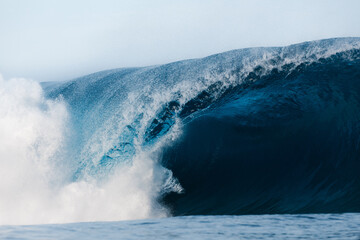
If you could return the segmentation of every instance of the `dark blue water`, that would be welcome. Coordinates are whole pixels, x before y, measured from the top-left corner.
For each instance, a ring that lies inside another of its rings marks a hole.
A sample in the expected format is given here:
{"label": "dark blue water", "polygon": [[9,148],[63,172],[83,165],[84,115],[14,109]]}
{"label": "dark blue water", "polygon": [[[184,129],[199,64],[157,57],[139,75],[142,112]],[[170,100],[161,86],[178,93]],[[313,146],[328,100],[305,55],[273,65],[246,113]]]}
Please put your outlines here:
{"label": "dark blue water", "polygon": [[[242,84],[228,88],[194,118],[184,117],[186,124],[183,128],[183,136],[164,149],[161,162],[174,173],[186,191],[184,194],[171,194],[165,197],[165,202],[172,206],[175,214],[249,214],[280,213],[360,212],[360,154],[359,150],[360,134],[360,52],[355,50],[329,57],[307,65],[301,64],[290,71],[286,67],[282,70],[275,69],[263,76],[253,75],[250,83],[245,80]],[[195,103],[188,103],[192,108],[196,107]],[[347,59],[349,53],[353,58]]]}

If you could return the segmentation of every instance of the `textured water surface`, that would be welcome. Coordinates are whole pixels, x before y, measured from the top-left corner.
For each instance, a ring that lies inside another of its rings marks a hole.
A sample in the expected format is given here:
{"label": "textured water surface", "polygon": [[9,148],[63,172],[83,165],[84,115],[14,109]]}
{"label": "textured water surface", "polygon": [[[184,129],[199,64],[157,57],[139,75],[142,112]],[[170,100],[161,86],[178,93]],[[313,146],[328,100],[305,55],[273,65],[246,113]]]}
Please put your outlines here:
{"label": "textured water surface", "polygon": [[97,222],[65,224],[22,226],[0,226],[0,239],[7,239],[116,239],[229,239],[360,239],[360,213],[349,213],[347,214],[316,214],[294,215],[265,215],[231,216],[191,216],[144,220],[112,222]]}

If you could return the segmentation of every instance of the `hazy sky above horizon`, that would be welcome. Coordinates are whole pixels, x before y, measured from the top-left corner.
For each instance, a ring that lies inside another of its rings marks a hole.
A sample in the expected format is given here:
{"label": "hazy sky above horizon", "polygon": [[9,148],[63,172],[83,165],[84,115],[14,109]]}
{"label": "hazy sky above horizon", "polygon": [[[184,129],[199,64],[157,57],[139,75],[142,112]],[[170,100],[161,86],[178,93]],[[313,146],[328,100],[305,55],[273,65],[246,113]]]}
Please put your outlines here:
{"label": "hazy sky above horizon", "polygon": [[114,68],[160,64],[185,59],[203,57],[216,53],[239,48],[262,46],[277,46],[325,38],[354,36],[360,38],[360,0],[304,0],[300,1],[278,0],[217,0],[155,0],[151,1],[141,0],[98,0],[0,0],[0,72],[5,78],[18,77],[30,78],[40,81],[66,80],[97,71]]}

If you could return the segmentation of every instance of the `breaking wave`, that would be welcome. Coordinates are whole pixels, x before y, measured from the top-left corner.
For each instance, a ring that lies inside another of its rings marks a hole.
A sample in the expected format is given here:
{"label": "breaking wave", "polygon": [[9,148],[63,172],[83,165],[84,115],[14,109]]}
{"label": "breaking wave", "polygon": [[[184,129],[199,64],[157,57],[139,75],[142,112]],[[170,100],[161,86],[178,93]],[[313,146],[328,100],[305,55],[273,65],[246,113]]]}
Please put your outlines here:
{"label": "breaking wave", "polygon": [[357,37],[316,41],[283,47],[241,49],[210,56],[206,58],[189,60],[158,66],[109,70],[82,77],[71,81],[39,84],[26,80],[1,80],[0,101],[1,158],[1,170],[5,175],[0,185],[0,206],[1,212],[0,223],[7,224],[114,220],[196,214],[234,214],[336,212],[360,211],[360,153],[359,149],[360,139],[360,41]]}

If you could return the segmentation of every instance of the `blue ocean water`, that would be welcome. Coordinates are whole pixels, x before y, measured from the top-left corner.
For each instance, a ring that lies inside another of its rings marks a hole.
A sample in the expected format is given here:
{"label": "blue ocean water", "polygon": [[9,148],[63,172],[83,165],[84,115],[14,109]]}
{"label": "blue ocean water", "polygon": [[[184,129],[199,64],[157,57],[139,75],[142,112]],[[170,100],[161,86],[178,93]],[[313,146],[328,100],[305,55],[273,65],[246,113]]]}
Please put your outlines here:
{"label": "blue ocean water", "polygon": [[335,239],[340,240],[352,239],[356,240],[360,239],[360,214],[350,213],[344,214],[326,214],[282,215],[256,215],[234,216],[190,216],[115,222],[97,222],[42,225],[18,226],[0,226],[0,239],[16,239],[43,240],[55,239],[59,240],[82,239],[153,239],[191,239],[195,240],[212,239],[315,239]]}

